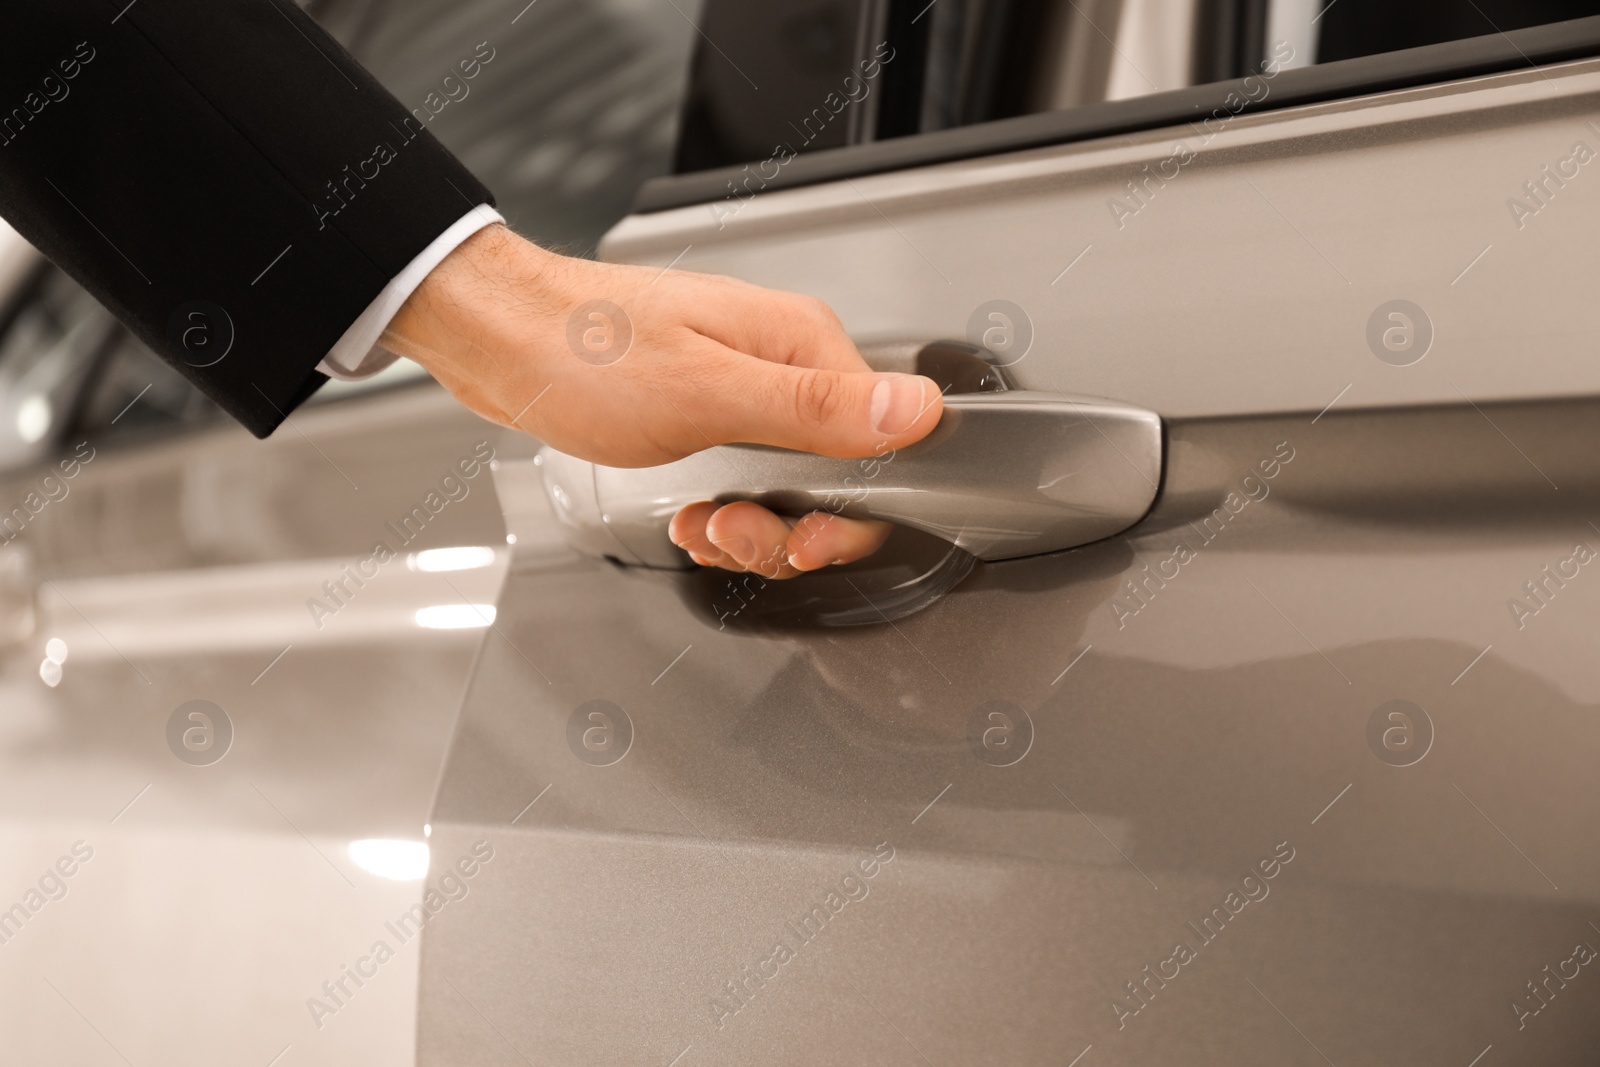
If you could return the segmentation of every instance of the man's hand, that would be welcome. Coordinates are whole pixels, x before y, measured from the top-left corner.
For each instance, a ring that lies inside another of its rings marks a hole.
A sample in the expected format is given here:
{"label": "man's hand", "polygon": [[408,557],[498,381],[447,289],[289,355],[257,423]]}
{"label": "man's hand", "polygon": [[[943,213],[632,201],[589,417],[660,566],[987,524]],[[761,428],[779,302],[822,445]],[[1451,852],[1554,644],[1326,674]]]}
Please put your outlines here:
{"label": "man's hand", "polygon": [[[829,308],[814,298],[769,290],[724,277],[593,262],[551,254],[498,225],[481,230],[442,262],[404,305],[383,336],[383,346],[419,362],[466,406],[491,421],[523,430],[563,452],[613,467],[660,465],[715,445],[737,442],[764,444],[844,458],[880,455],[922,438],[937,424],[943,405],[936,383],[920,376],[871,372]],[[750,502],[718,506],[708,502],[685,507],[673,520],[669,534],[697,563],[780,578],[865,557],[881,545],[890,527],[818,512],[799,520],[786,519]]]}

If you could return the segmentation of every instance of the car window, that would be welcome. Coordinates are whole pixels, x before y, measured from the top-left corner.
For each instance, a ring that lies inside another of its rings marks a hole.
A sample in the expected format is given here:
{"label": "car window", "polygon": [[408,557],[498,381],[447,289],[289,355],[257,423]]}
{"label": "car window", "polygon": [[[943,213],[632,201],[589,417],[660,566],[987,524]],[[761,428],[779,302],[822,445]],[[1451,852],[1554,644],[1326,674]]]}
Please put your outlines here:
{"label": "car window", "polygon": [[[1116,0],[906,0],[773,0],[757,5],[740,0],[707,0],[701,19],[703,38],[695,56],[675,172],[686,173],[770,159],[780,166],[793,156],[1102,100],[1123,82],[1112,74],[1122,5]],[[1143,73],[1159,89],[1187,83],[1190,0],[1164,0],[1161,20],[1139,22],[1139,27],[1183,38],[1180,71],[1168,71],[1170,63],[1144,55]]]}
{"label": "car window", "polygon": [[[1430,2],[1396,3],[1392,0],[1341,0],[1314,23],[1314,33],[1305,35],[1313,46],[1306,62],[1327,62],[1498,33],[1600,14],[1600,3],[1595,0],[1434,0]],[[1318,13],[1314,10],[1305,15],[1308,22]],[[1290,18],[1284,30],[1295,24]]]}
{"label": "car window", "polygon": [[1027,115],[1055,112],[1291,68],[1500,33],[1600,13],[1600,0],[1147,0],[775,0],[755,6],[744,0],[707,0],[701,21],[704,37],[696,52],[675,173],[686,174],[748,164],[764,189],[794,157],[825,149],[879,142]]}

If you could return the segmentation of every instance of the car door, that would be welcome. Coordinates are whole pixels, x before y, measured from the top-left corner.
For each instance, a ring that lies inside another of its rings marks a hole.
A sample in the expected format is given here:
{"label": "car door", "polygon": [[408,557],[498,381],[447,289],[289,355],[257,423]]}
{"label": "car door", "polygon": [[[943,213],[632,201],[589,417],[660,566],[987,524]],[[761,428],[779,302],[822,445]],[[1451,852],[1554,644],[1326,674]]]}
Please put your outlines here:
{"label": "car door", "polygon": [[[0,1062],[143,1063],[407,1064],[414,1061],[417,949],[399,940],[377,961],[372,946],[425,895],[427,810],[464,682],[492,615],[510,550],[489,474],[501,434],[404,361],[366,383],[329,383],[266,442],[254,440],[121,329],[86,293],[19,242],[0,241],[0,662]],[[648,36],[635,12],[547,2],[522,17],[493,5],[457,6],[452,28],[416,27],[433,5],[323,3],[313,9],[406,104],[430,108],[432,130],[490,180],[503,210],[530,232],[581,247],[620,217],[640,180],[666,171],[670,138],[629,138],[628,106],[645,118],[675,107],[676,90],[645,77],[591,84],[588,98],[558,113],[550,60],[637,58],[658,72],[682,69],[693,29],[670,7],[659,8],[683,28]],[[528,165],[532,149],[563,142],[556,168]],[[596,113],[612,114],[610,126],[589,134]]]}
{"label": "car door", "polygon": [[[791,582],[648,567],[599,526],[521,541],[463,705],[431,821],[434,855],[474,870],[470,898],[432,914],[422,949],[421,1064],[598,1063],[1408,1063],[1587,1062],[1600,1039],[1596,618],[1597,315],[1600,20],[1499,32],[1458,19],[1400,51],[1312,6],[1276,4],[1228,16],[1200,4],[1185,15],[1217,83],[1160,93],[1071,95],[1071,70],[1050,81],[1078,109],[1032,114],[983,105],[972,127],[898,112],[901,136],[784,150],[656,183],[601,248],[609,259],[728,274],[825,298],[866,352],[893,354],[944,341],[979,348],[1019,396],[1113,400],[1161,419],[1155,503],[1122,534],[1043,556],[960,564],[941,540],[909,536],[878,560]],[[719,113],[724,132],[750,121],[757,92],[783,95],[782,65],[748,60],[740,42],[800,31],[744,8],[705,30],[696,79],[762,85]],[[1143,56],[1174,55],[1155,7],[1072,9],[1104,32],[1095,87]],[[876,49],[894,5],[832,72],[839,98],[890,110],[892,72],[935,53]],[[541,486],[548,465],[522,458],[496,473],[512,531],[563,529]],[[980,457],[1008,487],[1044,472],[1036,447]],[[1137,479],[1140,467],[1099,449],[1055,477]],[[763,490],[731,453],[704,495],[734,497]],[[601,478],[550,484],[565,518]],[[1019,501],[991,496],[971,523],[1007,526]],[[840,120],[827,88],[788,115],[804,139],[813,106]],[[967,461],[963,484],[910,489],[984,494]],[[633,484],[675,492],[670,468]],[[891,456],[855,476],[897,478]]]}
{"label": "car door", "polygon": [[438,758],[473,651],[504,569],[504,527],[487,478],[494,432],[427,382],[311,404],[267,443],[251,438],[125,332],[71,280],[42,264],[0,342],[12,469],[1,475],[5,626],[0,692],[4,714],[0,915],[7,1059],[99,1064],[111,1046],[138,1062],[204,1063],[246,1048],[266,1059],[292,1045],[311,1062],[338,1062],[359,1049],[396,1064],[411,1059],[412,989],[403,959],[337,1027],[319,1035],[303,1003],[365,937],[369,909],[402,910],[416,894],[415,859]]}

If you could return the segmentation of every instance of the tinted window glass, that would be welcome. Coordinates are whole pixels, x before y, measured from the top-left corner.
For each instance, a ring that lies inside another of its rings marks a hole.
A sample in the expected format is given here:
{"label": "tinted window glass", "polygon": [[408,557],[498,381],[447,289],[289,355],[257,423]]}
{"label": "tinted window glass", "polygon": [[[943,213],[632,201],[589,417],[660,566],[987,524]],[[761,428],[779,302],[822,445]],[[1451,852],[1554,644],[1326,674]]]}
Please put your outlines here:
{"label": "tinted window glass", "polygon": [[[1193,85],[1198,53],[1197,26],[1212,4],[1191,0],[779,0],[757,5],[744,0],[707,0],[686,111],[678,174],[773,158],[780,164],[802,152],[889,139]],[[1236,21],[1242,16],[1233,3],[1225,16]]]}
{"label": "tinted window glass", "polygon": [[705,7],[699,25],[710,45],[696,51],[676,165],[679,171],[701,170],[731,162],[763,159],[782,141],[799,141],[804,148],[835,147],[861,140],[865,131],[851,128],[873,114],[870,108],[828,106],[828,95],[861,97],[844,84],[841,73],[851,70],[864,46],[864,12],[870,7],[846,0],[818,4],[817,0],[770,0],[761,4],[711,2]]}
{"label": "tinted window glass", "polygon": [[1599,14],[1600,4],[1597,0],[1436,0],[1419,3],[1397,3],[1393,0],[1340,0],[1321,17],[1314,62],[1325,62],[1491,34]]}
{"label": "tinted window glass", "polygon": [[1275,70],[1511,31],[1600,13],[1600,0],[972,0],[776,0],[756,6],[744,0],[705,0],[704,39],[696,54],[677,173],[763,162],[751,192],[772,181],[787,160],[802,153],[1135,97],[1240,77],[1270,65]]}

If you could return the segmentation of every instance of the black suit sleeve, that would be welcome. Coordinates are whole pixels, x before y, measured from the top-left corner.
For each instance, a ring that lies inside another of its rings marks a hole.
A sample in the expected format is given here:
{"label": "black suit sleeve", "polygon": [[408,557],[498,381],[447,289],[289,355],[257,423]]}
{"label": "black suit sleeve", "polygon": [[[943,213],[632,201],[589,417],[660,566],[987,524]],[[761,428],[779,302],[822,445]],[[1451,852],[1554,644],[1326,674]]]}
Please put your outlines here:
{"label": "black suit sleeve", "polygon": [[[475,205],[493,202],[489,193],[426,129],[432,115],[421,100],[414,112],[398,102],[305,13],[284,0],[0,0],[0,214],[55,263],[80,282],[153,349],[260,438],[327,379],[314,368],[380,290],[435,238]],[[466,77],[477,60],[463,55],[460,70],[442,71]]]}

